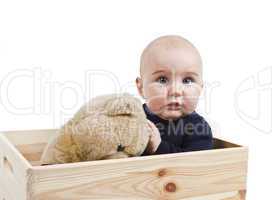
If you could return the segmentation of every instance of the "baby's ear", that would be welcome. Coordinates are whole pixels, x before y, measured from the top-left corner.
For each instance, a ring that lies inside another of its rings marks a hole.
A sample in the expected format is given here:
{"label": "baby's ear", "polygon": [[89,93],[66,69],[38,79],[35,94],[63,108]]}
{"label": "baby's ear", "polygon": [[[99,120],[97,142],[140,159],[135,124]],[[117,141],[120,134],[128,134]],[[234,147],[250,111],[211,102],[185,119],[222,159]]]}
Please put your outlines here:
{"label": "baby's ear", "polygon": [[143,86],[142,79],[139,77],[137,77],[136,80],[136,84],[139,95],[142,95],[140,96],[144,97],[143,94]]}
{"label": "baby's ear", "polygon": [[120,115],[127,115],[136,114],[136,113],[141,111],[142,107],[141,102],[135,97],[127,93],[126,93],[121,94],[121,95],[109,100],[105,107],[105,110],[107,114],[111,116]]}

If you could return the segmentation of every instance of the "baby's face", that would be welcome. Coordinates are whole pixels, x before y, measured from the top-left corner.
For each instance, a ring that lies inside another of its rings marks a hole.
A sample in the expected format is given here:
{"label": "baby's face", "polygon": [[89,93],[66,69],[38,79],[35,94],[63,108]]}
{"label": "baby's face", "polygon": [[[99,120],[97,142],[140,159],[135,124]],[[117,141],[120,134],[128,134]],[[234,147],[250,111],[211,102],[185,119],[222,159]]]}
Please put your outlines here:
{"label": "baby's face", "polygon": [[193,49],[183,48],[163,49],[159,48],[147,55],[144,61],[145,66],[142,72],[142,76],[137,82],[137,86],[140,93],[146,100],[147,105],[150,110],[159,116],[164,119],[174,119],[192,113],[195,109],[203,87],[202,80],[202,66],[200,55]]}

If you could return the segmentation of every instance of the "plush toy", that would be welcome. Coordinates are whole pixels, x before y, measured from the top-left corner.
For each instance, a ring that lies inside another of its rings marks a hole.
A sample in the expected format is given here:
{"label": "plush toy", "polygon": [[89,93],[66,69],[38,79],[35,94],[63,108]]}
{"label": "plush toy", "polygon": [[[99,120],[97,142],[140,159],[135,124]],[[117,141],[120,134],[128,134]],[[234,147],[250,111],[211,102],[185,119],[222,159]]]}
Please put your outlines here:
{"label": "plush toy", "polygon": [[92,99],[86,104],[60,129],[56,135],[47,145],[43,152],[41,159],[41,164],[48,164],[69,163],[73,162],[97,160],[123,158],[141,155],[145,149],[148,143],[150,130],[148,127],[148,123],[140,100],[127,93],[121,94],[113,94],[98,96]]}

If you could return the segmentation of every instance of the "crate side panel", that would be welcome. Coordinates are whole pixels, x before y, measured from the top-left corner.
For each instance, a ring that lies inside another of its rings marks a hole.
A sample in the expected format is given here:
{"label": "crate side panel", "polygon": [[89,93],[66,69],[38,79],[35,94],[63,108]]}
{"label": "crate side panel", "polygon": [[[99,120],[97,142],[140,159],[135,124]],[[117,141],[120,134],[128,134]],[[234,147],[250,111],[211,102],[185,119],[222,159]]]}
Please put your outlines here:
{"label": "crate side panel", "polygon": [[47,143],[50,139],[52,137],[56,134],[58,130],[56,129],[43,129],[41,130],[27,130],[13,131],[9,131],[3,132],[3,133],[13,145],[17,146],[18,145],[36,144],[39,143]]}
{"label": "crate side panel", "polygon": [[247,159],[247,148],[242,147],[240,148],[235,148],[174,154],[142,157],[125,159],[102,161],[85,162],[68,164],[38,167],[33,167],[33,182],[31,185],[31,192],[33,199],[38,200],[52,199],[61,200],[106,199],[166,199],[173,200],[226,192],[244,190],[246,189]]}
{"label": "crate side panel", "polygon": [[[26,145],[26,143],[19,142],[19,138],[17,136],[16,141],[16,146],[15,146],[30,163],[31,165],[36,166],[40,165],[40,159],[44,149],[47,144],[47,142],[45,138],[52,138],[50,137],[54,135],[54,132],[50,131],[45,131],[43,132],[41,131],[37,133],[37,135],[30,133],[32,134],[27,134],[22,137],[27,138],[28,141]],[[214,138],[214,149],[218,149],[231,148],[240,147],[242,146],[232,143],[216,138]],[[48,136],[41,136],[38,134],[44,134]]]}
{"label": "crate side panel", "polygon": [[44,148],[47,144],[50,139],[56,134],[58,130],[56,129],[46,129],[42,130],[33,130],[13,131],[8,131],[4,132],[4,134],[10,142],[10,143],[14,145],[18,150],[28,161],[32,166],[40,165],[40,158]]}
{"label": "crate side panel", "polygon": [[3,183],[0,183],[0,199],[3,200],[18,200],[18,197],[14,196],[14,194],[9,193],[12,191],[10,190],[9,189],[5,187],[6,186],[1,184]]}
{"label": "crate side panel", "polygon": [[9,141],[2,132],[1,134],[0,132],[0,186],[1,184],[3,191],[4,189],[4,193],[9,195],[9,199],[13,200],[24,200],[26,199],[27,183],[27,177],[28,170],[30,167],[30,165],[19,152]]}

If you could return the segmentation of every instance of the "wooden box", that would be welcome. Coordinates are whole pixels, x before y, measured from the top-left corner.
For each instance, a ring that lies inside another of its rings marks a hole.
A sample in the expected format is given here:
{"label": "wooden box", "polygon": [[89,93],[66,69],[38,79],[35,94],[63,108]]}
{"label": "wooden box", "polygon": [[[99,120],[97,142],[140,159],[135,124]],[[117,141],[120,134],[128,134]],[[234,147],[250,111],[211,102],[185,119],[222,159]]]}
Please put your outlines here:
{"label": "wooden box", "polygon": [[88,200],[92,199],[101,200],[111,199],[120,200],[179,200],[240,200],[245,199],[248,148],[241,146],[215,138],[215,149],[211,150],[161,155],[137,157],[132,158],[109,160],[95,161],[56,165],[40,166],[39,160],[44,147],[51,136],[56,133],[56,130],[31,130],[27,131],[18,131],[4,132],[0,133],[0,200]]}

